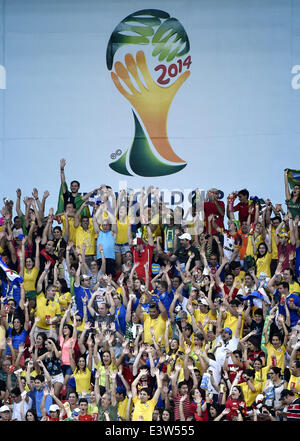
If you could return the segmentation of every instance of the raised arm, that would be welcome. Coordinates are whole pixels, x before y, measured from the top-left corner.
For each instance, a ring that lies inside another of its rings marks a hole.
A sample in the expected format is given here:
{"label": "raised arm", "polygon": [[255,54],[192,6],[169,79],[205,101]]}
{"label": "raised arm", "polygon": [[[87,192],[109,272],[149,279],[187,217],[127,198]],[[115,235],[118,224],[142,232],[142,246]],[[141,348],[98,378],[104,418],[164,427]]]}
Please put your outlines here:
{"label": "raised arm", "polygon": [[284,172],[284,178],[285,194],[286,200],[290,200],[291,199],[291,195],[289,187],[288,178],[288,169],[285,169]]}

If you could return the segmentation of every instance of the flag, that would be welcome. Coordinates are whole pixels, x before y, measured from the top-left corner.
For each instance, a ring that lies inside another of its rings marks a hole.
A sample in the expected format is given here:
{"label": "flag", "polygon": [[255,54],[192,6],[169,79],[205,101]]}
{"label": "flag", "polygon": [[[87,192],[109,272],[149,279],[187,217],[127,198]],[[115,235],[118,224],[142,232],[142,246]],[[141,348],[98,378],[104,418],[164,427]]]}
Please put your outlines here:
{"label": "flag", "polygon": [[287,168],[287,176],[289,185],[291,189],[296,185],[300,185],[300,170],[290,169]]}
{"label": "flag", "polygon": [[5,273],[8,279],[13,282],[21,283],[23,282],[23,278],[16,272],[10,269],[2,259],[0,256],[0,267]]}
{"label": "flag", "polygon": [[[58,201],[57,209],[56,214],[64,213],[65,211],[64,202],[63,189],[62,184],[60,187]],[[74,200],[75,205],[76,207],[76,211],[78,211],[83,202],[81,195],[82,194],[77,194],[77,195]],[[82,211],[81,216],[86,216],[90,217],[90,213],[89,208],[87,205]]]}
{"label": "flag", "polygon": [[258,291],[254,291],[249,294],[250,295],[244,296],[239,297],[243,300],[247,300],[253,298],[264,299],[263,295]]}

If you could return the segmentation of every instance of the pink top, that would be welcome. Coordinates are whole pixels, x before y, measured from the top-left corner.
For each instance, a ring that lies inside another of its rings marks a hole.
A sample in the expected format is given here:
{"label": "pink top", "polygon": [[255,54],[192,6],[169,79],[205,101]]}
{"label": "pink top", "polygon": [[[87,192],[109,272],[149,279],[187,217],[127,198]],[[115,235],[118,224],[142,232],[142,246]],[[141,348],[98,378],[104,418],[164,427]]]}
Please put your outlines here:
{"label": "pink top", "polygon": [[[60,335],[59,340],[59,345],[60,343],[62,353],[61,362],[62,365],[70,365],[69,349],[69,345],[70,339],[64,341],[64,337]],[[72,338],[71,337],[72,343],[72,350],[74,350],[74,348],[76,341]]]}

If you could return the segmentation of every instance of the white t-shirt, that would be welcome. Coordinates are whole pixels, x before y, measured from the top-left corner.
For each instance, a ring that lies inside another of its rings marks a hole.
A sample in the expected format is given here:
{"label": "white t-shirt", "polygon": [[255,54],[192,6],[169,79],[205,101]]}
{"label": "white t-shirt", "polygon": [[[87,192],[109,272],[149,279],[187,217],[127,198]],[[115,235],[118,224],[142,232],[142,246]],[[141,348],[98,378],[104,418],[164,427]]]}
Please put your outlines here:
{"label": "white t-shirt", "polygon": [[[21,410],[22,400],[18,403],[13,402],[13,407],[12,420],[17,419],[18,421],[22,421],[20,410]],[[28,403],[25,399],[24,404],[24,418],[28,410],[32,408],[32,400],[29,396],[28,399]]]}
{"label": "white t-shirt", "polygon": [[[216,344],[222,343],[222,346],[217,348],[215,354],[216,361],[221,367],[224,365],[226,357],[227,351],[228,350],[232,352],[236,350],[238,346],[239,340],[240,339],[233,336],[226,344],[223,340],[221,335],[219,335],[216,340]],[[229,357],[228,362],[228,364],[233,364],[231,357]]]}
{"label": "white t-shirt", "polygon": [[[217,385],[220,384],[221,378],[221,365],[217,362],[215,360],[211,360],[211,358],[209,362],[209,366],[208,370],[212,370],[213,372],[213,376],[214,380]],[[215,394],[219,394],[218,393],[212,385],[210,379],[209,380],[207,389],[209,393],[210,392],[211,392]]]}

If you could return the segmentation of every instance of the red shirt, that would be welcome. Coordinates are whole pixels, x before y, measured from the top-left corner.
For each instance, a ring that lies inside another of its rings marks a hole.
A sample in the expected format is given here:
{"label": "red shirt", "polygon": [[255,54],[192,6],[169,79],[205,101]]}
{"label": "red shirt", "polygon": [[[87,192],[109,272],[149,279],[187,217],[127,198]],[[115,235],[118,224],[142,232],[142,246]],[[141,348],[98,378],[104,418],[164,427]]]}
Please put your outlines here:
{"label": "red shirt", "polygon": [[[239,213],[239,220],[242,224],[243,221],[247,221],[249,213],[249,208],[250,206],[248,202],[246,203],[239,203],[233,207],[233,212],[238,211]],[[255,216],[255,209],[254,211],[251,215],[251,222],[254,222]]]}
{"label": "red shirt", "polygon": [[87,415],[79,415],[78,417],[78,421],[93,421],[93,416],[89,414],[85,414]]}
{"label": "red shirt", "polygon": [[[193,416],[193,413],[191,409],[191,405],[189,399],[189,397],[187,397],[183,403],[183,412],[186,420],[189,417]],[[180,416],[179,409],[180,399],[183,397],[178,392],[174,400],[174,420],[180,420]]]}
{"label": "red shirt", "polygon": [[[224,284],[223,287],[225,293],[227,298],[228,298],[229,293],[232,287],[228,287],[228,286]],[[234,288],[232,295],[232,301],[235,298],[238,292],[238,289],[236,288]],[[222,292],[221,288],[218,288],[218,292],[222,294]]]}
{"label": "red shirt", "polygon": [[230,397],[229,397],[225,404],[225,407],[230,409],[230,412],[226,415],[226,419],[231,421],[234,416],[238,416],[237,410],[239,409],[243,415],[247,413],[246,403],[244,401],[240,400],[234,400]]}
{"label": "red shirt", "polygon": [[133,254],[133,259],[134,263],[138,263],[139,261],[139,265],[136,269],[137,276],[142,278],[145,279],[145,271],[144,266],[148,261],[149,267],[149,277],[151,278],[152,273],[152,269],[151,265],[152,261],[153,249],[154,247],[148,244],[142,251],[138,251],[135,247],[131,247],[131,250]]}
{"label": "red shirt", "polygon": [[278,257],[279,259],[281,255],[285,255],[285,259],[282,265],[282,271],[289,268],[289,255],[293,252],[294,254],[296,247],[296,246],[289,243],[285,246],[279,243],[277,246],[278,252]]}
{"label": "red shirt", "polygon": [[238,372],[242,370],[243,372],[246,368],[246,366],[245,362],[242,362],[243,366],[241,370],[238,365],[234,364],[228,364],[228,376],[231,383],[233,382]]}
{"label": "red shirt", "polygon": [[[192,402],[190,405],[191,412],[193,413],[196,420],[199,421],[208,421],[208,414],[207,410],[203,411],[202,412],[202,417],[198,416],[197,411],[197,403]],[[203,400],[201,403],[201,407],[204,403],[204,402]]]}
{"label": "red shirt", "polygon": [[[205,223],[205,230],[208,234],[208,223],[209,225],[208,219],[209,215],[213,214],[217,216],[219,217],[215,220],[216,226],[217,224],[220,228],[224,229],[224,214],[222,217],[220,214],[215,203],[213,202],[204,202]],[[219,204],[221,208],[224,212],[225,214],[225,206],[224,202],[220,201],[219,200]],[[211,231],[212,235],[217,235],[218,233],[213,227],[212,223],[211,226]]]}

